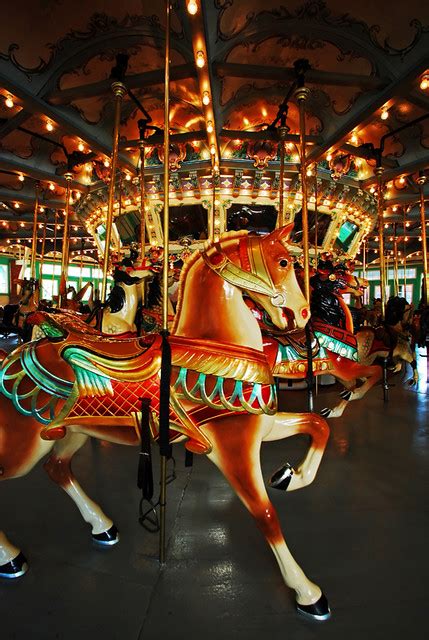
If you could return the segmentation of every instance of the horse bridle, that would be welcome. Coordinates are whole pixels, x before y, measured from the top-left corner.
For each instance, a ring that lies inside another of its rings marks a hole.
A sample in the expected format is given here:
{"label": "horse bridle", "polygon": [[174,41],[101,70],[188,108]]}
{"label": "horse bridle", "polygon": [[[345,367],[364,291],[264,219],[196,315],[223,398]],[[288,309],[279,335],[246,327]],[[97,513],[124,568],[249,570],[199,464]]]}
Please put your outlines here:
{"label": "horse bridle", "polygon": [[202,253],[202,258],[211,270],[231,284],[249,292],[259,293],[268,296],[274,307],[284,307],[286,303],[285,294],[276,290],[270,274],[267,267],[261,247],[261,242],[259,238],[241,237],[238,244],[238,251],[240,259],[240,267],[231,261],[222,248],[219,242],[214,243]]}

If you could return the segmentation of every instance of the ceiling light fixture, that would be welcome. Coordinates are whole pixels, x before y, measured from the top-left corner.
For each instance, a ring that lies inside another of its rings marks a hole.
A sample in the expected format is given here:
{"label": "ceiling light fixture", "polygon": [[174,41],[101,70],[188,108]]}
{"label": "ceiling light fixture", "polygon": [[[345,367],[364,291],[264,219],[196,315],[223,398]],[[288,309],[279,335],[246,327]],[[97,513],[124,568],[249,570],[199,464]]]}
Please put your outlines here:
{"label": "ceiling light fixture", "polygon": [[198,11],[198,5],[196,1],[197,0],[189,0],[187,4],[187,9],[189,14],[191,15],[195,15]]}
{"label": "ceiling light fixture", "polygon": [[213,123],[210,119],[207,123],[207,131],[208,133],[212,133],[213,131]]}
{"label": "ceiling light fixture", "polygon": [[202,101],[205,106],[208,106],[210,103],[210,95],[208,91],[204,91],[202,97]]}
{"label": "ceiling light fixture", "polygon": [[51,121],[48,120],[46,123],[46,129],[48,132],[52,132],[54,128],[54,127]]}
{"label": "ceiling light fixture", "polygon": [[9,96],[5,99],[5,103],[6,107],[10,108],[10,109],[14,107],[14,103],[13,99],[11,95],[7,95]]}
{"label": "ceiling light fixture", "polygon": [[205,64],[205,59],[204,52],[200,50],[196,54],[196,64],[199,68],[203,68]]}
{"label": "ceiling light fixture", "polygon": [[381,113],[380,118],[383,120],[387,120],[389,117],[389,111],[386,109],[384,109]]}
{"label": "ceiling light fixture", "polygon": [[428,74],[424,74],[422,78],[420,84],[420,89],[423,90],[427,90],[429,87],[429,76]]}

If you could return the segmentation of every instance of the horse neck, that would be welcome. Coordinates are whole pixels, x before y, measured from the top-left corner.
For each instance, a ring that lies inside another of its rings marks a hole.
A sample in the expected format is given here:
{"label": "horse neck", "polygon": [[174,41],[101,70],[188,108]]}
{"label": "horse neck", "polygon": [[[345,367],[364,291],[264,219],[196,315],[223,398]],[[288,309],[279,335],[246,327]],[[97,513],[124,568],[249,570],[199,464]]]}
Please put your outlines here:
{"label": "horse neck", "polygon": [[243,300],[241,291],[236,287],[228,283],[215,273],[200,259],[193,264],[185,274],[181,284],[178,309],[172,334],[189,338],[210,340],[262,350],[262,336],[257,321]]}
{"label": "horse neck", "polygon": [[127,285],[120,283],[117,285],[124,290],[125,296],[124,304],[122,308],[118,311],[114,313],[109,310],[112,315],[116,315],[126,322],[131,325],[134,323],[136,317],[139,299],[138,292],[136,284]]}
{"label": "horse neck", "polygon": [[350,310],[348,306],[345,302],[341,295],[339,295],[335,297],[337,297],[341,308],[343,311],[345,315],[346,325],[346,330],[352,333],[354,332],[353,318],[352,317]]}

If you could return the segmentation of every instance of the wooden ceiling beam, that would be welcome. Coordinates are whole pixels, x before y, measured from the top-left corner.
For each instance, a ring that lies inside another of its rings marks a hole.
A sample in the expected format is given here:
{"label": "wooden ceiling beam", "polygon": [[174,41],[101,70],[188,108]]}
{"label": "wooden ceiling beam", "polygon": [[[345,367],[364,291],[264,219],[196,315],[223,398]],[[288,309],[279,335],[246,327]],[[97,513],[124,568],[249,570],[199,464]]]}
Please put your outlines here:
{"label": "wooden ceiling beam", "polygon": [[[34,165],[35,164],[20,159],[16,159],[11,156],[6,156],[0,153],[0,177],[1,175],[1,170],[23,175],[36,181],[47,182],[51,182],[65,188],[67,184],[67,180],[64,176],[60,176]],[[71,181],[71,188],[82,192],[83,193],[87,193],[89,189],[88,186],[77,180],[73,179]]]}
{"label": "wooden ceiling beam", "polygon": [[[234,77],[288,82],[296,79],[296,73],[294,68],[286,68],[279,66],[268,66],[218,62],[214,61],[212,66],[215,74],[219,77]],[[306,80],[309,84],[319,84],[331,86],[347,86],[358,87],[365,90],[382,89],[389,85],[389,79],[376,76],[366,76],[348,73],[330,72],[313,69],[307,71],[305,76]]]}
{"label": "wooden ceiling beam", "polygon": [[336,146],[342,143],[345,138],[357,127],[361,129],[373,118],[374,113],[394,97],[402,94],[429,65],[429,55],[426,50],[421,57],[411,65],[401,74],[390,81],[389,84],[370,97],[364,96],[358,97],[354,106],[348,114],[337,120],[341,123],[333,131],[326,136],[323,142],[309,153],[307,158],[308,162],[315,162],[327,151]]}
{"label": "wooden ceiling beam", "polygon": [[[411,174],[425,168],[429,167],[429,154],[420,158],[417,158],[409,163],[392,168],[384,171],[383,176],[383,181],[387,182],[394,179],[399,176]],[[377,180],[376,176],[373,176],[361,181],[362,188],[366,188],[374,184],[376,184]]]}
{"label": "wooden ceiling beam", "polygon": [[[67,105],[74,101],[104,95],[111,93],[112,80],[109,78],[98,82],[85,84],[70,88],[56,91],[45,97],[51,105]],[[164,69],[158,69],[142,73],[125,76],[124,83],[128,89],[139,89],[156,85],[164,84]],[[170,80],[171,82],[192,78],[196,78],[195,68],[189,64],[184,64],[170,67]]]}
{"label": "wooden ceiling beam", "polygon": [[[198,141],[207,139],[207,132],[204,130],[195,130],[197,131],[192,131],[170,135],[170,143],[183,143],[190,142],[194,140]],[[163,133],[158,134],[153,134],[146,139],[146,145],[149,146],[163,144],[164,138]],[[120,148],[129,149],[134,148],[138,148],[141,141],[137,139],[135,140],[120,141]]]}
{"label": "wooden ceiling beam", "polygon": [[[279,140],[277,131],[266,130],[260,131],[232,130],[223,129],[220,132],[219,137],[224,138],[242,140],[272,140],[277,141]],[[296,134],[286,134],[285,139],[286,142],[292,142],[298,145],[299,141],[299,136]],[[320,137],[313,135],[306,135],[306,142],[313,144],[320,142]]]}
{"label": "wooden ceiling beam", "polygon": [[[111,154],[112,142],[100,129],[83,121],[81,117],[76,113],[63,107],[57,107],[48,103],[44,99],[37,95],[32,94],[28,89],[13,81],[8,77],[0,72],[0,86],[18,98],[23,104],[24,110],[32,114],[42,114],[46,116],[64,130],[64,134],[74,135],[86,142],[90,149],[97,152],[110,157]],[[119,159],[119,163],[136,174],[137,170],[133,162],[126,156],[120,154]]]}

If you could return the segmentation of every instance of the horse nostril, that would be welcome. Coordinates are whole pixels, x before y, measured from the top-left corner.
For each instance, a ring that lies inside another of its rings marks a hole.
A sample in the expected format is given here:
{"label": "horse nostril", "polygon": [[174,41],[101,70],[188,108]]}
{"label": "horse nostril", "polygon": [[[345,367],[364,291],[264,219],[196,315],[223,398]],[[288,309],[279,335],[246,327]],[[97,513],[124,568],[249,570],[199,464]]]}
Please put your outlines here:
{"label": "horse nostril", "polygon": [[305,319],[308,317],[309,313],[308,308],[303,308],[301,312],[301,314],[304,320]]}

